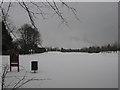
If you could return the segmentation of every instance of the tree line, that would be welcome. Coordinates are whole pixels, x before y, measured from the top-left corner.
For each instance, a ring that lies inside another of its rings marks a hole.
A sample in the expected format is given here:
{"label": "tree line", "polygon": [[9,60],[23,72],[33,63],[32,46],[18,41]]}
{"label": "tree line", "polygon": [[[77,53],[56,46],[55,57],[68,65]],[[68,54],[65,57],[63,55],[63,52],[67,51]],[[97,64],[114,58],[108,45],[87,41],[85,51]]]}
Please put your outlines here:
{"label": "tree line", "polygon": [[53,51],[66,52],[81,52],[90,53],[94,53],[107,52],[115,52],[120,51],[120,46],[116,43],[112,44],[109,44],[101,46],[94,46],[86,47],[79,49],[74,49],[68,48],[70,49],[60,48],[51,48],[53,47],[47,48],[47,51]]}
{"label": "tree line", "polygon": [[83,48],[79,50],[82,52],[95,53],[104,52],[115,52],[120,51],[120,46],[116,43],[112,44],[109,44],[101,46],[91,46],[87,48]]}
{"label": "tree line", "polygon": [[92,53],[107,52],[115,52],[120,51],[120,47],[117,43],[104,45],[102,46],[94,46],[86,47],[79,49],[74,49],[68,48],[70,49],[60,48],[44,47],[42,47],[41,42],[42,44],[42,40],[41,40],[39,31],[31,26],[32,25],[26,24],[25,24],[20,28],[18,29],[19,33],[19,38],[15,40],[13,40],[13,39],[8,31],[5,26],[4,22],[2,22],[2,52],[3,56],[5,54],[15,53],[24,54],[41,53],[51,51],[67,52],[83,52]]}

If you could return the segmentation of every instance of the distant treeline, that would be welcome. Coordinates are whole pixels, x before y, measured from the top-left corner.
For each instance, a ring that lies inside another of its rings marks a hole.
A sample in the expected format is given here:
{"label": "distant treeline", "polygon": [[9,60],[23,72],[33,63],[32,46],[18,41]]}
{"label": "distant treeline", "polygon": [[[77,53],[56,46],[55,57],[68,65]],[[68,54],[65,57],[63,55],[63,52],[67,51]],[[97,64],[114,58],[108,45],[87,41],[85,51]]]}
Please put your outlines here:
{"label": "distant treeline", "polygon": [[93,53],[106,52],[115,52],[120,51],[120,47],[116,44],[110,45],[109,43],[108,45],[100,46],[94,46],[86,47],[79,49],[73,49],[69,48],[71,49],[67,49],[61,48],[62,49],[56,48],[47,48],[47,51],[54,51],[67,52],[80,52]]}
{"label": "distant treeline", "polygon": [[120,51],[120,46],[119,48],[117,44],[112,44],[114,45],[107,44],[109,45],[99,46],[91,46],[87,48],[83,48],[79,50],[82,52],[94,53],[105,52],[115,52]]}

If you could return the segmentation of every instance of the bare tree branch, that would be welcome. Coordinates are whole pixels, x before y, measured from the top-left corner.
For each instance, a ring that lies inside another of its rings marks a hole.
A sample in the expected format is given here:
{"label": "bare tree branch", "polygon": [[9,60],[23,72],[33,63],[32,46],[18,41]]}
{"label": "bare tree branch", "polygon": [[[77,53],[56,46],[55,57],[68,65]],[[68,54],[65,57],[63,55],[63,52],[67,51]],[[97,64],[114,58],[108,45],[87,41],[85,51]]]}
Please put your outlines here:
{"label": "bare tree branch", "polygon": [[4,65],[6,66],[3,66],[3,70],[2,77],[2,82],[1,86],[2,90],[3,90],[5,86],[5,82],[6,76],[8,72],[8,68],[9,70],[8,65]]}
{"label": "bare tree branch", "polygon": [[34,78],[30,79],[20,84],[20,85],[13,89],[13,90],[17,89],[21,87],[27,83],[33,80],[33,79]]}
{"label": "bare tree branch", "polygon": [[60,0],[63,6],[64,5],[65,6],[72,11],[75,16],[76,19],[80,21],[80,20],[77,15],[76,13],[76,9],[72,7],[71,7],[61,0]]}
{"label": "bare tree branch", "polygon": [[30,3],[32,4],[37,7],[37,8],[40,12],[41,13],[37,13],[35,14],[39,14],[44,18],[42,19],[46,19],[44,15],[46,15],[40,7],[40,5],[39,7],[36,3],[32,2]]}
{"label": "bare tree branch", "polygon": [[46,8],[50,8],[51,7],[43,2],[42,3]]}
{"label": "bare tree branch", "polygon": [[0,4],[0,8],[1,8],[4,2],[4,0],[2,0]]}
{"label": "bare tree branch", "polygon": [[26,10],[30,20],[32,25],[33,25],[36,30],[37,28],[35,25],[34,20],[31,14],[29,9],[25,3],[26,2],[22,2],[22,3],[25,8],[25,10]]}
{"label": "bare tree branch", "polygon": [[47,2],[50,6],[61,19],[63,24],[64,22],[67,26],[68,23],[60,12],[55,3],[54,1],[54,6],[49,2],[47,0]]}
{"label": "bare tree branch", "polygon": [[[4,90],[5,88],[9,88],[9,86],[13,86],[12,89],[13,90],[15,90],[21,87],[27,83],[33,80],[34,80],[34,78],[28,79],[26,79],[27,71],[26,72],[24,76],[20,79],[19,78],[17,83],[14,83],[14,85],[10,85],[14,82],[15,79],[13,79],[7,86],[6,84],[6,80],[9,69],[9,66],[8,65],[4,65],[3,68],[3,72],[1,77],[2,79],[1,90]],[[17,77],[16,76],[16,78],[17,78]]]}
{"label": "bare tree branch", "polygon": [[7,17],[10,9],[11,7],[11,0],[10,0],[7,10],[6,15],[5,13],[5,17]]}

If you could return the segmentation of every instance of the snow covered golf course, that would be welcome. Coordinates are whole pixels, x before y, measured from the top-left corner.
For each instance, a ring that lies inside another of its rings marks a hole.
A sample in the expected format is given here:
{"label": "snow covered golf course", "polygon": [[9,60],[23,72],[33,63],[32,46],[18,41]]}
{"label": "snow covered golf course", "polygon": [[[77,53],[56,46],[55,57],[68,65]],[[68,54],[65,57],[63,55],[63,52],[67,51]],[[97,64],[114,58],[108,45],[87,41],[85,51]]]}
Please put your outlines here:
{"label": "snow covered golf course", "polygon": [[[92,54],[84,53],[69,53],[53,52],[50,52],[46,53],[39,54],[25,55],[20,55],[20,72],[17,72],[17,67],[13,68],[12,72],[8,72],[7,79],[6,78],[8,84],[9,83],[14,79],[21,78],[26,74],[26,79],[34,78],[34,80],[29,82],[23,86],[21,87],[24,88],[117,88],[118,86],[118,53],[96,53]],[[36,73],[31,72],[31,61],[33,60],[37,60],[38,62],[38,72]],[[3,56],[2,59],[3,66],[5,64],[9,64],[9,56]],[[11,87],[13,83],[14,85],[14,80],[11,84]]]}

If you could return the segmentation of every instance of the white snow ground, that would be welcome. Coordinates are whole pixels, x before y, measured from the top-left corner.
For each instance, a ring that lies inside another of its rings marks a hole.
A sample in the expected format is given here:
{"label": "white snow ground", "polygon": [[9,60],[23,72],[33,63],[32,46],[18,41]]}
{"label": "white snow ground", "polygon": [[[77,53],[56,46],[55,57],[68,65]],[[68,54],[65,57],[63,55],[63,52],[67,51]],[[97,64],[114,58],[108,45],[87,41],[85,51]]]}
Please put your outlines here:
{"label": "white snow ground", "polygon": [[[36,79],[30,82],[21,87],[24,88],[117,88],[118,86],[118,53],[99,53],[95,54],[81,53],[67,53],[53,52],[49,52],[47,53],[38,54],[28,55],[20,55],[20,72],[17,72],[17,68],[13,68],[13,71],[8,73],[6,81],[8,81],[5,83],[11,83],[12,86],[13,82],[10,81],[14,80],[15,76],[18,78],[22,78],[22,76],[24,76],[27,70],[26,79],[34,78]],[[31,61],[33,60],[38,60],[39,64],[39,69],[37,73],[32,73],[31,70]],[[3,56],[2,58],[3,64],[9,63],[9,56]]]}

